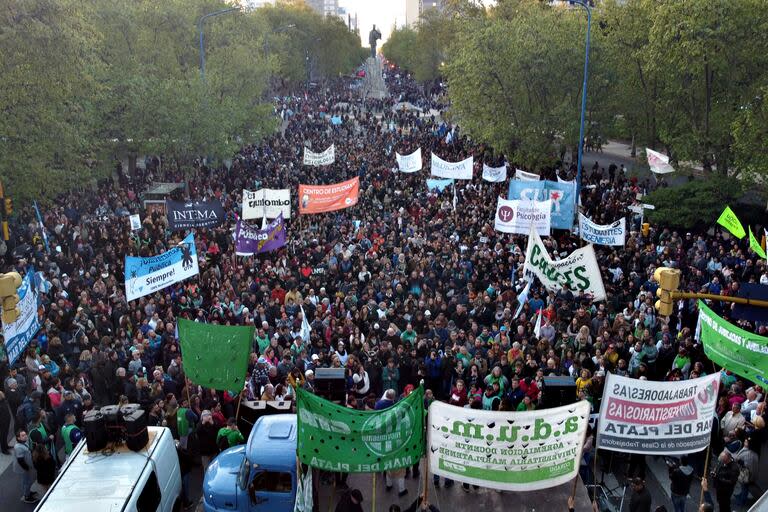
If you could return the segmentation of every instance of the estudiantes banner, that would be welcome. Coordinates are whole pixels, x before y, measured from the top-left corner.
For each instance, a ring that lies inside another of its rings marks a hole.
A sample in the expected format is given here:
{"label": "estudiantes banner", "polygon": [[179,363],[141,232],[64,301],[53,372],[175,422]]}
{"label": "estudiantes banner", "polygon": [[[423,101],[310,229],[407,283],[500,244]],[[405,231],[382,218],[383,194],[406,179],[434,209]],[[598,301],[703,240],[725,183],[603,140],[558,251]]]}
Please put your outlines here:
{"label": "estudiantes banner", "polygon": [[599,266],[592,245],[578,249],[563,259],[555,261],[551,259],[538,233],[534,231],[529,235],[524,272],[535,275],[548,290],[559,291],[563,289],[565,285],[576,295],[583,293],[592,296],[594,301],[600,301],[605,299],[606,295]]}
{"label": "estudiantes banner", "polygon": [[320,213],[334,211],[354,206],[358,202],[359,192],[359,177],[332,185],[299,185],[299,214],[305,214]]}
{"label": "estudiantes banner", "polygon": [[262,189],[255,191],[244,190],[243,189],[242,214],[243,219],[260,219],[264,217],[268,219],[277,218],[281,213],[284,219],[291,219],[291,210],[290,189]]}
{"label": "estudiantes banner", "polygon": [[125,278],[126,300],[130,301],[150,294],[195,275],[199,273],[199,268],[194,237],[190,232],[180,245],[160,255],[145,258],[139,257],[126,256],[125,263]]}
{"label": "estudiantes banner", "polygon": [[331,146],[321,153],[315,153],[305,146],[303,160],[304,165],[313,166],[323,166],[333,164],[335,161],[335,146],[332,144]]}
{"label": "estudiantes banner", "polygon": [[471,180],[473,176],[473,156],[458,162],[449,162],[441,159],[433,153],[431,153],[431,175],[438,177],[467,180]]}
{"label": "estudiantes banner", "polygon": [[24,351],[29,343],[41,327],[38,315],[38,291],[34,284],[34,270],[30,268],[25,275],[17,292],[19,297],[18,308],[21,314],[14,322],[2,324],[6,351],[9,364],[13,365]]}
{"label": "estudiantes banner", "polygon": [[532,228],[538,233],[549,237],[551,225],[551,201],[530,201],[508,200],[498,196],[494,225],[495,230],[506,233],[529,234]]}
{"label": "estudiantes banner", "polygon": [[197,228],[210,228],[219,226],[224,223],[225,214],[224,210],[219,200],[215,199],[203,202],[204,201],[183,202],[166,199],[166,207],[169,229],[173,230],[177,230]]}
{"label": "estudiantes banner", "polygon": [[412,173],[421,170],[422,166],[422,155],[421,148],[419,148],[411,154],[406,155],[402,155],[396,152],[396,159],[399,171],[405,173]]}
{"label": "estudiantes banner", "polygon": [[529,491],[553,487],[572,480],[578,473],[584,439],[588,424],[590,404],[584,401],[561,407],[537,411],[517,412],[488,411],[462,408],[435,401],[429,407],[428,445],[429,468],[433,474],[470,484],[502,490]]}
{"label": "estudiantes banner", "polygon": [[720,372],[693,380],[659,382],[627,378],[609,374],[605,384],[598,425],[598,447],[608,450],[642,454],[684,454],[702,450],[709,445],[713,418],[717,402]]}
{"label": "estudiantes banner", "polygon": [[701,301],[698,302],[700,335],[705,353],[713,362],[749,380],[768,384],[768,338],[747,331],[731,324],[717,315]]}
{"label": "estudiantes banner", "polygon": [[624,246],[626,237],[626,219],[622,218],[609,225],[600,225],[595,223],[579,212],[579,232],[581,239],[594,244],[610,246]]}

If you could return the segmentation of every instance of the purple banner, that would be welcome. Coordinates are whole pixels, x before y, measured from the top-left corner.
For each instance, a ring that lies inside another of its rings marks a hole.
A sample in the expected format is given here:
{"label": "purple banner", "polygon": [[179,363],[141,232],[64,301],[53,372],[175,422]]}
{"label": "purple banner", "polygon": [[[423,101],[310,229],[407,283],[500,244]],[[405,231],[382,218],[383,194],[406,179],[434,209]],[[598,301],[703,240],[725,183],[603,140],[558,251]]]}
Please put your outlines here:
{"label": "purple banner", "polygon": [[236,255],[240,256],[248,256],[277,250],[286,244],[286,239],[285,228],[282,213],[279,216],[267,225],[265,229],[256,229],[243,222],[242,220],[238,220],[235,232]]}

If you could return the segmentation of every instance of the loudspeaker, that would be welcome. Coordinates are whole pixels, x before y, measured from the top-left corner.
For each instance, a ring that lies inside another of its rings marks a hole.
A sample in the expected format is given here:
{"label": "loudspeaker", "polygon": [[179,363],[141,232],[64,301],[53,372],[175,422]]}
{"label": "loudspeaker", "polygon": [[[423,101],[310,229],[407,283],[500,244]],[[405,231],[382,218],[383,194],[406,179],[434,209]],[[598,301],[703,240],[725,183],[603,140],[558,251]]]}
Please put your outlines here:
{"label": "loudspeaker", "polygon": [[103,406],[100,410],[101,414],[103,415],[104,419],[107,424],[115,424],[119,422],[119,405],[109,405],[107,406]]}
{"label": "loudspeaker", "polygon": [[140,404],[125,404],[119,408],[119,412],[120,416],[124,418],[125,417],[140,409],[141,408]]}
{"label": "loudspeaker", "polygon": [[543,378],[544,388],[542,391],[542,404],[543,408],[551,408],[571,404],[577,400],[576,391],[576,385],[574,379],[568,376],[546,376]]}
{"label": "loudspeaker", "polygon": [[143,410],[137,410],[123,417],[125,428],[125,432],[126,444],[129,449],[133,451],[140,451],[147,445],[149,441],[147,425],[147,421]]}
{"label": "loudspeaker", "polygon": [[319,368],[315,370],[315,379],[314,384],[315,390],[315,394],[331,401],[343,404],[346,402],[346,389],[345,368]]}
{"label": "loudspeaker", "polygon": [[109,441],[115,443],[121,443],[123,436],[123,427],[122,418],[118,405],[109,405],[107,406],[103,406],[100,410],[101,414],[103,415],[108,438]]}
{"label": "loudspeaker", "polygon": [[107,448],[108,438],[104,417],[99,411],[92,410],[85,413],[83,420],[85,434],[88,451],[93,453]]}

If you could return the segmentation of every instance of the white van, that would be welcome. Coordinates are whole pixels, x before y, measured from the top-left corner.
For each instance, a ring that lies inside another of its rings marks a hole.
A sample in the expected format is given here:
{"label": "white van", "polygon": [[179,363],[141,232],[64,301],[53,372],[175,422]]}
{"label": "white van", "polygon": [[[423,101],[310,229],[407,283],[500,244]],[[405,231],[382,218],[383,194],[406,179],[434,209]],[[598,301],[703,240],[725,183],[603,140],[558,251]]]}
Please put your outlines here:
{"label": "white van", "polygon": [[179,461],[171,431],[163,427],[148,427],[149,441],[143,450],[131,451],[124,444],[115,449],[109,448],[93,453],[88,452],[85,438],[80,442],[67,461],[53,484],[37,506],[35,512],[170,512],[181,510],[181,478]]}

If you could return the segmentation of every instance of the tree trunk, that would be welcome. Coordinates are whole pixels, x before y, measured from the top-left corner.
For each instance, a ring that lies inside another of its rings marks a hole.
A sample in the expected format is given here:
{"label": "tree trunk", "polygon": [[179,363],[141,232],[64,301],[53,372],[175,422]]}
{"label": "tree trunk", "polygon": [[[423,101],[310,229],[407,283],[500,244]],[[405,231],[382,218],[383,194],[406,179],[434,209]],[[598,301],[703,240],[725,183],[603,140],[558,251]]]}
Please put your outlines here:
{"label": "tree trunk", "polygon": [[713,71],[710,71],[710,67],[707,59],[705,56],[705,102],[704,135],[704,147],[703,166],[704,170],[708,172],[712,170],[712,163],[710,158],[711,152],[710,127],[710,118],[711,110]]}
{"label": "tree trunk", "polygon": [[636,136],[634,132],[632,133],[631,144],[631,150],[630,157],[635,158],[637,153]]}

